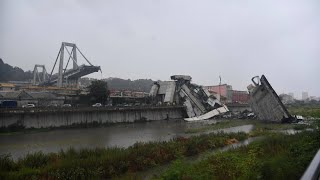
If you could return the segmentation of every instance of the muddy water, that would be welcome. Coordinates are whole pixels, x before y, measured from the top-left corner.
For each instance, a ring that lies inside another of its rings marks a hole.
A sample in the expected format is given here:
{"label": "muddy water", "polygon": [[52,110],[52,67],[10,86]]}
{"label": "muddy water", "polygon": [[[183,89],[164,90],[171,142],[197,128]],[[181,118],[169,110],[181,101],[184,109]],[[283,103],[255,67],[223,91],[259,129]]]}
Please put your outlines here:
{"label": "muddy water", "polygon": [[[189,128],[198,128],[207,126],[216,123],[221,120],[211,120],[200,122],[186,122],[182,120],[170,120],[168,121],[159,121],[139,123],[122,124],[118,124],[106,127],[79,129],[63,129],[44,132],[23,133],[8,135],[0,135],[0,154],[11,154],[14,159],[16,159],[30,153],[41,151],[45,153],[53,152],[57,152],[63,149],[65,150],[71,147],[76,149],[83,148],[108,147],[112,147],[116,146],[121,147],[127,147],[132,145],[137,142],[160,141],[165,141],[178,136],[183,136],[187,137],[192,135],[188,134],[185,134],[185,130]],[[221,131],[226,132],[249,132],[254,127],[251,125],[246,125],[242,126],[210,131],[215,132]]]}

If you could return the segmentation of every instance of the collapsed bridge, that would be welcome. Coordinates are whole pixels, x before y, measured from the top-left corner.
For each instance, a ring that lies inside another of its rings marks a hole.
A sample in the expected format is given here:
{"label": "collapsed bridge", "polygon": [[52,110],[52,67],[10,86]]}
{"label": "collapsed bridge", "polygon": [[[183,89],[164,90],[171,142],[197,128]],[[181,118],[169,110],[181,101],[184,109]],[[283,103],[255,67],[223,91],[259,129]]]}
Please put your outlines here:
{"label": "collapsed bridge", "polygon": [[[95,72],[101,71],[101,70],[100,66],[95,66],[88,60],[74,43],[62,42],[62,44],[55,61],[54,65],[48,78],[43,78],[43,81],[39,82],[40,87],[41,86],[47,86],[56,85],[59,87],[78,87],[79,85],[79,79],[82,77]],[[79,65],[78,62],[77,52],[79,52],[84,59],[85,59],[88,64],[85,64]],[[58,73],[54,74],[53,73],[58,61],[59,58],[59,62]],[[65,60],[64,55],[66,50],[69,56],[67,62],[65,63],[64,64]],[[71,69],[67,69],[69,64],[71,60],[73,65]],[[67,47],[71,47],[71,53]],[[34,84],[36,84],[36,78],[35,78],[34,79]],[[35,72],[33,73],[38,73],[38,71],[33,71]],[[35,77],[37,76],[34,74],[34,77]]]}
{"label": "collapsed bridge", "polygon": [[160,103],[182,105],[185,107],[188,118],[185,118],[186,121],[190,121],[205,120],[229,111],[227,107],[223,104],[213,95],[208,92],[208,90],[200,86],[191,83],[191,77],[186,75],[174,75],[170,78],[174,81],[155,82],[150,91],[150,96],[153,97],[156,102]]}
{"label": "collapsed bridge", "polygon": [[282,123],[287,122],[291,122],[297,120],[293,117],[292,117],[282,102],[277,94],[264,75],[262,75],[260,79],[259,76],[256,76],[251,79],[253,83],[254,84],[250,84],[247,88],[249,92],[250,97],[250,101],[249,102],[252,109],[255,114],[257,115],[258,119],[265,121],[282,122]]}

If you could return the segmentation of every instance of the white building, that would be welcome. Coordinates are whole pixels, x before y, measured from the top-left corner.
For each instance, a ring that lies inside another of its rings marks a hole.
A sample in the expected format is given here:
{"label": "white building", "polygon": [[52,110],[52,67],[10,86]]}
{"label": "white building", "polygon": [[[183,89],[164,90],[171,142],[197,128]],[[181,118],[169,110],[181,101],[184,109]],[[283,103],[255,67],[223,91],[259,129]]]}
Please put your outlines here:
{"label": "white building", "polygon": [[308,92],[302,92],[302,100],[307,100],[309,96],[308,97]]}

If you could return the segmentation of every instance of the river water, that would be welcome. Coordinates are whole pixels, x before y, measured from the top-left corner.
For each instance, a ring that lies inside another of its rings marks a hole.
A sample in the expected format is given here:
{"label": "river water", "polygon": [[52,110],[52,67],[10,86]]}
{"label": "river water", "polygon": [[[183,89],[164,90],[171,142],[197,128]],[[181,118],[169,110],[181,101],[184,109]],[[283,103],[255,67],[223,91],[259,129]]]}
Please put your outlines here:
{"label": "river water", "polygon": [[[34,132],[5,135],[0,135],[0,154],[10,154],[14,160],[24,156],[29,153],[40,151],[47,153],[60,151],[61,149],[66,150],[71,147],[76,149],[83,148],[108,147],[127,147],[132,145],[137,142],[160,141],[165,141],[181,135],[185,137],[198,134],[186,134],[185,131],[189,128],[198,128],[207,126],[210,124],[214,124],[221,120],[210,120],[198,122],[188,122],[181,120],[167,120],[162,121],[144,122],[137,123],[117,124],[106,127],[74,129],[60,129],[43,132]],[[250,125],[241,126],[211,131],[212,132],[222,131],[227,132],[250,132],[254,126]]]}

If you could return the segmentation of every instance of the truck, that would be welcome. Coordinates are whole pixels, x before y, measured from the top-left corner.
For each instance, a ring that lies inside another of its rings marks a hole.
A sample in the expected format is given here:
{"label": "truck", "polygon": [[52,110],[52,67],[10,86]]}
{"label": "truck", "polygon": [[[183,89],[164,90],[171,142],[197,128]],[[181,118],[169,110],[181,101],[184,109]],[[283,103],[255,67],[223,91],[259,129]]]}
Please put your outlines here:
{"label": "truck", "polygon": [[16,108],[17,106],[17,101],[9,100],[2,100],[4,101],[0,101],[0,108]]}

